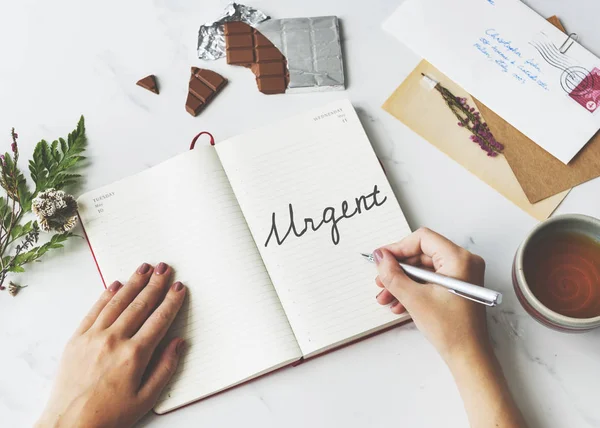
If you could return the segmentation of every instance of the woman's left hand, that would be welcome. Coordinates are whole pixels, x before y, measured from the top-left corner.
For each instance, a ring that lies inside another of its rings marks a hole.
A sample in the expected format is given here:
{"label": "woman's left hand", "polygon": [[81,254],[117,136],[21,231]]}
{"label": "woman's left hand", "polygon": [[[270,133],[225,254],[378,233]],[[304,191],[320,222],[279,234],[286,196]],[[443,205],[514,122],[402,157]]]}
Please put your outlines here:
{"label": "woman's left hand", "polygon": [[155,352],[182,305],[186,294],[185,287],[179,281],[171,285],[171,268],[163,262],[154,268],[144,262],[124,286],[118,281],[111,284],[90,311],[66,346],[51,397],[37,427],[130,427],[152,408],[175,371],[183,346],[182,338],[174,338],[160,351]]}

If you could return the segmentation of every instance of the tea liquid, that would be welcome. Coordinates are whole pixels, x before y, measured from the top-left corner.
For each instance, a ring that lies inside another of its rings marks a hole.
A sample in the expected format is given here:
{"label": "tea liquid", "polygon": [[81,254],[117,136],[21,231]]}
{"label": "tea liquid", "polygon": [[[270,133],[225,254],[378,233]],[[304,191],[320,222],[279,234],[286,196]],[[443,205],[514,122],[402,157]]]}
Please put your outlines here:
{"label": "tea liquid", "polygon": [[600,242],[582,234],[574,232],[559,232],[539,239],[527,251],[524,258],[524,271],[527,282],[534,295],[548,308],[560,314],[575,318],[589,318],[600,316]]}

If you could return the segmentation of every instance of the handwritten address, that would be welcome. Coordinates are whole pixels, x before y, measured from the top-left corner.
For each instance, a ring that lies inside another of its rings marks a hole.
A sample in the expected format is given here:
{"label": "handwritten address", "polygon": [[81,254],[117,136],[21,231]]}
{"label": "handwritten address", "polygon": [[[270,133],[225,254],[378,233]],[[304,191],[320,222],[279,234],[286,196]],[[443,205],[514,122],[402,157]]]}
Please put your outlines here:
{"label": "handwritten address", "polygon": [[473,45],[475,49],[498,67],[502,72],[510,74],[519,84],[534,84],[547,91],[549,90],[547,83],[543,80],[541,68],[538,62],[533,58],[526,58],[521,49],[517,46],[509,39],[503,37],[501,33],[495,29],[491,28],[486,30],[484,35]]}

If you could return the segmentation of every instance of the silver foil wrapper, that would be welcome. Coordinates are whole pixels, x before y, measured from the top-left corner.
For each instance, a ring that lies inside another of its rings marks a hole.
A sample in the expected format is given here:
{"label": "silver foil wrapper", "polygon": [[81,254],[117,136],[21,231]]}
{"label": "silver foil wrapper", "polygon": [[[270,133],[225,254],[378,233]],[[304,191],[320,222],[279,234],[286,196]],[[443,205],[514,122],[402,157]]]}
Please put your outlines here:
{"label": "silver foil wrapper", "polygon": [[269,19],[268,15],[257,9],[237,3],[231,3],[226,8],[224,13],[220,18],[213,22],[200,26],[198,37],[198,58],[206,60],[215,60],[225,56],[226,52],[225,40],[223,26],[224,23],[232,21],[241,21],[255,27],[261,22]]}
{"label": "silver foil wrapper", "polygon": [[254,26],[277,47],[287,59],[290,79],[286,93],[338,90],[345,90],[343,59],[338,18],[334,16],[325,16],[321,17],[280,19],[267,20]]}

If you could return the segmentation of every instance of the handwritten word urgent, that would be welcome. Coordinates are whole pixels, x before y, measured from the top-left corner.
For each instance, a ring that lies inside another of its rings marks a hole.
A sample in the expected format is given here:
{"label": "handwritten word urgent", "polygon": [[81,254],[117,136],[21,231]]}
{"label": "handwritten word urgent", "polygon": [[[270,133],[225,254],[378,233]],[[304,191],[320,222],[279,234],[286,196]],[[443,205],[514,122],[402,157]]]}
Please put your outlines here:
{"label": "handwritten word urgent", "polygon": [[387,196],[379,200],[378,198],[381,194],[376,184],[372,192],[366,195],[362,195],[354,199],[353,204],[345,200],[341,202],[341,214],[333,207],[326,207],[321,214],[320,220],[317,224],[313,218],[304,218],[301,228],[296,225],[293,203],[288,205],[289,216],[287,220],[288,225],[285,234],[281,237],[276,220],[276,214],[274,211],[271,218],[271,227],[270,232],[264,245],[266,248],[274,236],[277,245],[282,245],[291,234],[297,237],[301,237],[310,230],[315,232],[321,228],[324,224],[331,224],[331,238],[334,245],[338,245],[340,241],[340,232],[337,224],[344,219],[348,219],[382,205],[387,201]]}

